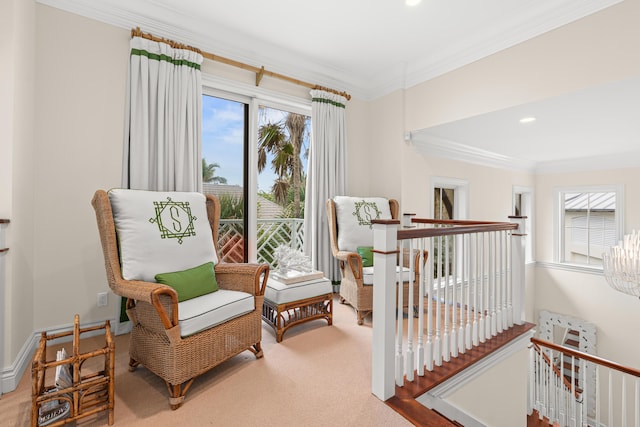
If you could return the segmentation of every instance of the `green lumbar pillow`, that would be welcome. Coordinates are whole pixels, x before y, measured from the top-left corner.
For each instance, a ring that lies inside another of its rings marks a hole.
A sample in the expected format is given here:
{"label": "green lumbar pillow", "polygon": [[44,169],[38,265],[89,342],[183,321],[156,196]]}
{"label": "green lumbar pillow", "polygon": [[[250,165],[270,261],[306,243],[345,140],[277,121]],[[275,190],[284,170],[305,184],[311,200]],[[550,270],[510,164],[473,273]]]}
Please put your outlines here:
{"label": "green lumbar pillow", "polygon": [[359,246],[361,247],[357,247],[357,251],[359,255],[360,255],[362,259],[362,263],[363,267],[369,267],[373,266],[373,247],[367,246]]}
{"label": "green lumbar pillow", "polygon": [[181,271],[162,273],[155,275],[156,281],[169,286],[176,290],[178,297],[178,301],[180,302],[213,292],[217,291],[218,287],[215,275],[213,262],[209,262],[197,267]]}

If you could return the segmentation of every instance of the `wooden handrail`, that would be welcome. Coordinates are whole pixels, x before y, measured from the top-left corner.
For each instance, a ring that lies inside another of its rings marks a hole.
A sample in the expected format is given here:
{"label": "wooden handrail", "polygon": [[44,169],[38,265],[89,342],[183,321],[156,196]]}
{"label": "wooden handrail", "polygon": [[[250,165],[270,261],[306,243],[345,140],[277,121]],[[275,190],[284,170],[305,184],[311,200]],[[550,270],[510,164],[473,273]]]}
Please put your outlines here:
{"label": "wooden handrail", "polygon": [[543,340],[536,338],[531,338],[531,342],[539,346],[546,347],[575,357],[581,359],[600,365],[640,378],[640,370],[629,367],[592,355]]}
{"label": "wooden handrail", "polygon": [[[515,230],[519,227],[517,223],[505,222],[476,221],[470,220],[440,220],[421,218],[412,218],[412,223],[425,224],[435,224],[446,225],[446,227],[422,228],[398,229],[397,239],[402,240],[418,238],[423,238],[443,236],[467,234],[496,231]],[[372,220],[372,223],[387,223],[383,220]]]}

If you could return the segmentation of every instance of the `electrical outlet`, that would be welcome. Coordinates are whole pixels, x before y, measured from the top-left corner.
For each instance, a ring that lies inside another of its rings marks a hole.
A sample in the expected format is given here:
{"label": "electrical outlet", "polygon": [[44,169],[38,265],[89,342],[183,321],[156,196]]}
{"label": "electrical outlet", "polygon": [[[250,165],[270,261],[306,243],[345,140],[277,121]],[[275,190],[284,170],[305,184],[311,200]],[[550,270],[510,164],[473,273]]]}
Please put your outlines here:
{"label": "electrical outlet", "polygon": [[100,307],[107,306],[108,304],[108,293],[106,292],[99,292],[97,295],[97,306]]}

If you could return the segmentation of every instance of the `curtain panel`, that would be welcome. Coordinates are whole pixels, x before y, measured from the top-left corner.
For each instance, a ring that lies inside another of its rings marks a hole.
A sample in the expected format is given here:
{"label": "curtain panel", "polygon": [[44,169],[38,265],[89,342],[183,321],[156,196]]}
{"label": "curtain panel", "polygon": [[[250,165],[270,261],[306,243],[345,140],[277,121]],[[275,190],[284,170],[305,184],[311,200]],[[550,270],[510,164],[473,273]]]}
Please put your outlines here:
{"label": "curtain panel", "polygon": [[122,186],[126,188],[167,191],[201,191],[202,181],[201,141],[202,137],[202,94],[201,73],[202,55],[192,50],[173,48],[167,44],[133,36],[130,42],[129,78],[127,85]]}
{"label": "curtain panel", "polygon": [[341,279],[338,262],[332,257],[326,209],[326,201],[335,196],[346,194],[346,168],[347,160],[345,111],[346,99],[342,96],[319,90],[312,90],[312,140],[309,152],[305,206],[305,251],[310,257],[316,269],[323,271],[326,277],[335,282]]}

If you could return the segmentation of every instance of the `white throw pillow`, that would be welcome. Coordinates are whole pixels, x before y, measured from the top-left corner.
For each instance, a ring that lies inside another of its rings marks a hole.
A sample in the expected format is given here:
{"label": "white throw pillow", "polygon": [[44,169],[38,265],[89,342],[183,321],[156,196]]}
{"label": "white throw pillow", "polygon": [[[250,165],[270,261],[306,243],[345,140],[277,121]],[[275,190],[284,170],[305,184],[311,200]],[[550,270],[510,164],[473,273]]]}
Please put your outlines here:
{"label": "white throw pillow", "polygon": [[336,216],[338,228],[338,246],[340,250],[345,251],[356,252],[358,246],[373,246],[373,229],[371,223],[371,219],[392,219],[389,203],[388,199],[371,197],[367,198],[343,196],[336,196],[334,199],[336,210]]}
{"label": "white throw pillow", "polygon": [[123,278],[129,280],[141,280],[154,282],[156,274],[165,272],[182,271],[212,261],[215,265],[218,262],[206,210],[206,199],[203,194],[195,192],[167,192],[121,189],[112,189],[108,193],[111,204],[118,239]]}

